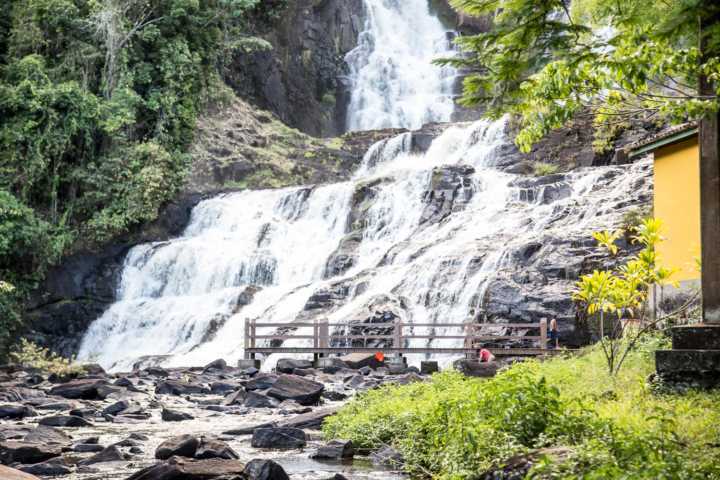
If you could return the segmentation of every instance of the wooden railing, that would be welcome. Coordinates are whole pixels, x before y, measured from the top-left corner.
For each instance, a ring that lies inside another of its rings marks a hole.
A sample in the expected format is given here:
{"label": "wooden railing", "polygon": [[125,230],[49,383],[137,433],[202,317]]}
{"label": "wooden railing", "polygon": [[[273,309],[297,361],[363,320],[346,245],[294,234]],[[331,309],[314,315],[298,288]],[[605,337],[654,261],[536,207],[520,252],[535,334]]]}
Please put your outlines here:
{"label": "wooden railing", "polygon": [[[317,354],[362,352],[379,350],[390,353],[476,353],[483,343],[512,340],[523,341],[531,341],[538,344],[536,348],[515,348],[511,347],[490,349],[493,353],[503,355],[534,355],[547,353],[548,339],[548,327],[547,320],[543,319],[537,323],[465,324],[447,323],[420,324],[403,322],[350,324],[346,323],[330,323],[326,320],[317,320],[313,322],[283,323],[259,323],[255,320],[246,320],[244,347],[246,358],[254,358],[255,353],[312,353]],[[463,347],[405,347],[405,340],[462,340]],[[488,328],[504,328],[512,330],[538,330],[540,335],[503,335],[483,334],[482,330]],[[411,328],[439,328],[457,330],[451,334],[441,333],[414,334],[405,332]],[[258,341],[265,343],[280,342],[281,345],[290,340],[310,340],[311,346],[279,346],[265,345],[259,346]],[[352,345],[354,340],[382,340],[387,341],[385,346],[358,347]],[[352,330],[358,328],[386,329],[392,332],[385,334],[350,334]],[[312,334],[295,333],[296,329],[312,328]],[[258,329],[270,329],[275,332],[258,334]],[[331,328],[343,329],[345,333],[331,333]],[[281,329],[294,330],[282,333]],[[337,342],[347,346],[336,346]]]}

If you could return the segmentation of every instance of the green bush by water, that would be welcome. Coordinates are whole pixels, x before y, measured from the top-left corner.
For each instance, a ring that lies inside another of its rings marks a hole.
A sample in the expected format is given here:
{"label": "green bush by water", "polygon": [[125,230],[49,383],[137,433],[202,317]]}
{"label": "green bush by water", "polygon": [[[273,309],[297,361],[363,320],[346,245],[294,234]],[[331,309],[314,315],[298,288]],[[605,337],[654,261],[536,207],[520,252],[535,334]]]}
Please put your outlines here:
{"label": "green bush by water", "polygon": [[653,370],[652,351],[660,341],[653,340],[634,353],[627,366],[615,377],[609,377],[601,352],[592,348],[577,357],[516,364],[489,380],[467,378],[453,371],[436,374],[431,381],[404,386],[388,386],[365,393],[324,424],[324,437],[351,439],[359,448],[372,449],[382,444],[392,445],[404,454],[408,471],[417,476],[447,479],[471,479],[488,470],[502,465],[511,456],[561,447],[562,455],[550,455],[539,461],[530,474],[530,478],[643,479],[720,478],[720,394],[690,391],[683,394],[657,394],[645,380]]}

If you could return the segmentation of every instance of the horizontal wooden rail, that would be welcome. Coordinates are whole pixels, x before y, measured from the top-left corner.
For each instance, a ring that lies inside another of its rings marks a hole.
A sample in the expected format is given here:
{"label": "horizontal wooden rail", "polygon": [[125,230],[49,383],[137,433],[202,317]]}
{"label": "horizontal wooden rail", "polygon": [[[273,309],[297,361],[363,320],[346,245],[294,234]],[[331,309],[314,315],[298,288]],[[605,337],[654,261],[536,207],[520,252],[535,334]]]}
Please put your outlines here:
{"label": "horizontal wooden rail", "polygon": [[[535,349],[516,346],[490,350],[512,351],[518,354],[525,351],[529,355],[547,353],[547,322],[544,318],[538,323],[500,323],[496,324],[454,323],[416,323],[398,322],[372,323],[332,323],[322,320],[312,322],[282,323],[259,323],[255,320],[246,320],[244,345],[246,357],[252,358],[256,353],[302,353],[309,352],[317,354],[381,350],[400,354],[416,352],[423,353],[468,353],[475,352],[482,347],[478,342],[509,341],[513,340],[537,342],[539,347]],[[463,340],[463,347],[406,347],[404,342],[413,340]],[[482,331],[487,328],[532,330],[539,329],[540,335],[494,335]],[[257,340],[277,341],[284,342],[292,340],[311,340],[312,346],[257,346]],[[451,333],[437,332],[433,334],[406,332],[409,328],[442,329],[461,329],[462,333]],[[390,345],[380,347],[354,346],[351,341],[386,340]],[[361,328],[374,329],[393,329],[387,334],[374,333],[363,335],[357,334],[352,330]],[[283,329],[279,332],[259,335],[257,329]],[[295,334],[294,330],[312,327],[312,334],[303,332]],[[344,346],[331,346],[332,342],[351,343]],[[345,332],[331,332],[331,328]]]}

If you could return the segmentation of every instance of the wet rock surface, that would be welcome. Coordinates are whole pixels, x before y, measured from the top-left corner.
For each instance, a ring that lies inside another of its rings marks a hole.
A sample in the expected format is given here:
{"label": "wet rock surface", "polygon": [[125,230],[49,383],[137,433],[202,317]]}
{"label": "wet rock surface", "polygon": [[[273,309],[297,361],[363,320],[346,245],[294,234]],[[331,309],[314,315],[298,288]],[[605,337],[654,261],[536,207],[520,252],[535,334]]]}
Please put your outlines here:
{"label": "wet rock surface", "polygon": [[[345,360],[327,358],[328,373],[321,368],[298,368],[304,375],[247,372],[218,361],[201,368],[175,368],[149,367],[122,374],[86,373],[69,382],[53,384],[45,379],[16,393],[12,401],[3,404],[3,410],[13,414],[0,419],[0,464],[15,469],[0,478],[27,480],[35,477],[74,480],[130,480],[235,478],[324,480],[330,478],[384,479],[402,478],[393,468],[373,466],[369,458],[357,457],[351,443],[343,440],[322,441],[319,431],[323,422],[360,389],[373,388],[387,382],[406,383],[408,374],[388,375],[385,368],[375,360],[353,357]],[[0,392],[23,382],[33,373],[15,367],[0,380]],[[214,391],[210,386],[219,382],[232,386],[232,393]],[[284,360],[281,365],[307,366],[306,361]],[[14,415],[32,407],[37,416]],[[364,379],[357,384],[345,381],[349,375]],[[168,421],[169,415],[179,415],[183,421]],[[112,392],[102,392],[104,387],[112,387]],[[226,405],[228,396],[237,400]],[[183,394],[176,393],[179,384]]]}

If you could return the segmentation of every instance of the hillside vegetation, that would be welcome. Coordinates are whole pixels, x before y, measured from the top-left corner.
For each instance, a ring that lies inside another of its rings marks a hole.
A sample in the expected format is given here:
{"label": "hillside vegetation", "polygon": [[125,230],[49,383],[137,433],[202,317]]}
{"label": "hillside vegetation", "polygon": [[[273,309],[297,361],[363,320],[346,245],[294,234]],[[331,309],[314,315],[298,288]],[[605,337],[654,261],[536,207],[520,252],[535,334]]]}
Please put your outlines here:
{"label": "hillside vegetation", "polygon": [[[663,391],[647,379],[654,370],[652,352],[667,342],[652,336],[632,354],[625,368],[615,377],[609,376],[603,354],[598,346],[587,349],[578,356],[515,364],[489,380],[467,378],[456,372],[437,373],[431,381],[401,386],[388,386],[363,394],[324,424],[325,437],[349,439],[360,448],[374,448],[386,443],[402,452],[406,463],[405,468],[416,475],[447,479],[501,478],[484,472],[501,470],[521,472],[517,478],[568,479],[701,479],[720,478],[720,411],[717,407],[720,394],[688,391],[681,395]],[[523,473],[531,463],[532,467],[525,478]]]}
{"label": "hillside vegetation", "polygon": [[0,357],[20,323],[19,306],[27,293],[42,277],[47,268],[74,246],[96,244],[156,217],[160,206],[173,197],[183,184],[190,166],[189,148],[193,139],[198,115],[224,91],[218,75],[219,68],[234,55],[269,47],[268,43],[248,35],[249,23],[269,21],[281,12],[285,1],[229,0],[9,0],[0,12],[0,219]]}

